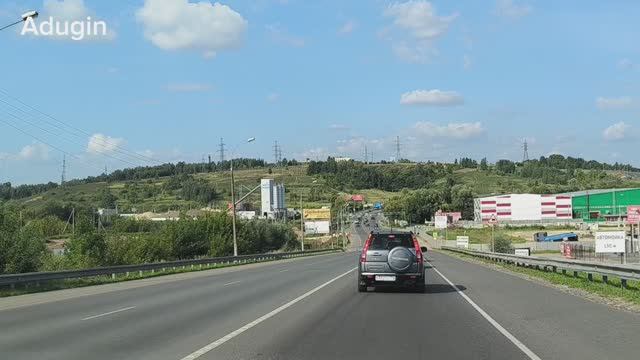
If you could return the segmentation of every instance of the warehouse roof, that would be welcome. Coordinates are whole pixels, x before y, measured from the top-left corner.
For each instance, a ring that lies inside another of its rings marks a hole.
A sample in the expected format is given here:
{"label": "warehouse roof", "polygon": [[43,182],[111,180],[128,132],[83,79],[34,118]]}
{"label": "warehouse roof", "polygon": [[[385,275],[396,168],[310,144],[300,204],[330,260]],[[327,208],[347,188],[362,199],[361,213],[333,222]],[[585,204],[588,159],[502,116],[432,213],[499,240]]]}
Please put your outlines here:
{"label": "warehouse roof", "polygon": [[576,196],[594,195],[598,194],[612,192],[617,192],[633,190],[639,190],[640,188],[618,188],[614,189],[595,189],[572,192],[564,193],[561,195],[568,195],[573,197]]}

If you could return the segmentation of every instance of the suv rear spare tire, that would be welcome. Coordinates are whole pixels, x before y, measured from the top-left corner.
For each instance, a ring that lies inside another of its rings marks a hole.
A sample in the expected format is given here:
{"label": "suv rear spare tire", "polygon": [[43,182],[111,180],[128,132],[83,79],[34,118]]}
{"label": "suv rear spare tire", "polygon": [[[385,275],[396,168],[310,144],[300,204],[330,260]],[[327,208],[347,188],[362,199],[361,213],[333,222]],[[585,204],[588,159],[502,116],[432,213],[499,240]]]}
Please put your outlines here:
{"label": "suv rear spare tire", "polygon": [[403,272],[408,270],[415,261],[415,257],[411,251],[407,248],[400,246],[398,246],[389,251],[388,256],[388,261],[389,267],[393,270],[397,272]]}

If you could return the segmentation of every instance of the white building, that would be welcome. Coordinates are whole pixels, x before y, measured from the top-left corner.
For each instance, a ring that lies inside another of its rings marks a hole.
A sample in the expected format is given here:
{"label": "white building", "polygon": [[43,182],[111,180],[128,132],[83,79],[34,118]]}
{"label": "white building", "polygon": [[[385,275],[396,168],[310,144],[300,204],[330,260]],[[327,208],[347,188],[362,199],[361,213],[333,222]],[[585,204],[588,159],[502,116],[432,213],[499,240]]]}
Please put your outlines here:
{"label": "white building", "polygon": [[283,184],[276,184],[273,179],[261,179],[261,211],[260,216],[273,218],[284,216],[286,213],[285,188]]}
{"label": "white building", "polygon": [[548,220],[568,220],[572,218],[571,196],[565,195],[549,195],[527,194],[507,194],[474,199],[474,217],[477,222],[486,222],[494,215],[499,222],[537,221]]}

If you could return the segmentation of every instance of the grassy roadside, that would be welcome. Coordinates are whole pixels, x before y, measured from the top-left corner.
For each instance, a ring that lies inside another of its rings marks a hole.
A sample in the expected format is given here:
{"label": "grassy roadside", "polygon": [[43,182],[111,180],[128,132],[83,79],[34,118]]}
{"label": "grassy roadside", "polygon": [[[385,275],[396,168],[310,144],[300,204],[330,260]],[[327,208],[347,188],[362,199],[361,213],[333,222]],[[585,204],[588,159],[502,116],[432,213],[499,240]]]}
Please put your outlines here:
{"label": "grassy roadside", "polygon": [[622,288],[619,279],[610,277],[607,283],[603,282],[602,277],[598,275],[593,275],[593,281],[589,281],[587,277],[587,273],[579,272],[577,277],[573,277],[573,274],[569,272],[565,275],[560,272],[546,271],[520,267],[510,264],[502,263],[498,263],[488,260],[467,255],[443,250],[439,250],[449,255],[468,261],[483,263],[499,267],[515,273],[525,275],[555,285],[568,288],[575,289],[591,294],[597,295],[607,300],[612,300],[623,301],[640,307],[640,282],[636,281],[627,281],[627,288]]}
{"label": "grassy roadside", "polygon": [[[251,264],[279,261],[281,260],[263,260],[261,261],[252,261],[244,263],[214,264],[208,266],[204,263],[202,266],[196,265],[183,267],[168,268],[164,271],[155,271],[131,272],[128,274],[118,274],[114,279],[109,275],[104,275],[92,277],[73,279],[68,279],[51,281],[37,286],[33,284],[16,285],[13,289],[6,287],[0,287],[0,298],[35,293],[67,289],[90,286],[108,284],[136,280],[151,278],[168,275],[208,270],[219,269],[229,267],[241,266]],[[330,254],[331,252],[304,255],[300,257],[306,257]],[[337,249],[333,252],[341,251]]]}

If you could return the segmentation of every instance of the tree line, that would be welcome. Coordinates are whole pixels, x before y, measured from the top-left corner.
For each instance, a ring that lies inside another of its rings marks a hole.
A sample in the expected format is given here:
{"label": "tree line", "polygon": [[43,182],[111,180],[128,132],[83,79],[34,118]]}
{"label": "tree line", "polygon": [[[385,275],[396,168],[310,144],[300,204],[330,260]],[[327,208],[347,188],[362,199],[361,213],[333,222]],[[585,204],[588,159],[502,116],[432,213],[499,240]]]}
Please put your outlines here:
{"label": "tree line", "polygon": [[[52,254],[47,248],[47,238],[61,233],[65,226],[65,222],[53,216],[31,219],[23,219],[15,208],[0,205],[0,273],[19,273],[35,271],[50,271],[68,269],[80,269],[99,266],[105,266],[188,259],[207,256],[215,257],[232,255],[233,251],[231,218],[225,213],[215,213],[196,219],[184,216],[175,221],[158,222],[121,218],[116,218],[113,223],[105,228],[97,227],[96,218],[85,213],[79,213],[76,220],[75,231],[65,244],[65,254],[61,256]],[[273,251],[297,249],[299,244],[297,237],[292,228],[284,224],[261,221],[249,221],[239,220],[237,226],[238,249],[241,254],[263,253]]]}

